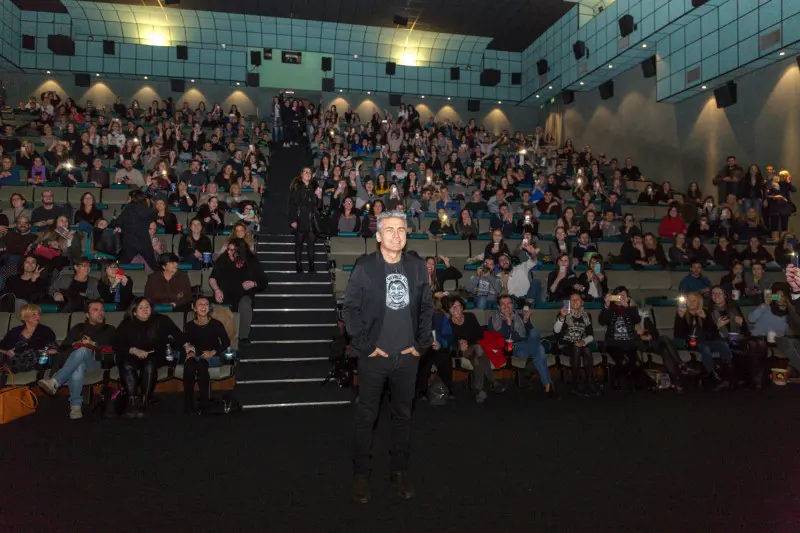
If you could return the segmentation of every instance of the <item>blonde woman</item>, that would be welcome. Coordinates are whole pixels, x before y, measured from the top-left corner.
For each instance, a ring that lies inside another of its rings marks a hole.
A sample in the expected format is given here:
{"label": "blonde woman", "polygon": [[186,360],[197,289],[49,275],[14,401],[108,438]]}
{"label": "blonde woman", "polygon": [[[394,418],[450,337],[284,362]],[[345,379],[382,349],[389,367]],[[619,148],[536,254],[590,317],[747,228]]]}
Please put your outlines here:
{"label": "blonde woman", "polygon": [[22,321],[22,325],[11,328],[0,342],[0,363],[9,367],[12,373],[24,372],[34,370],[38,361],[39,351],[46,349],[51,356],[58,352],[55,348],[56,338],[54,331],[47,326],[41,324],[41,308],[34,304],[26,304],[19,309],[18,318]]}

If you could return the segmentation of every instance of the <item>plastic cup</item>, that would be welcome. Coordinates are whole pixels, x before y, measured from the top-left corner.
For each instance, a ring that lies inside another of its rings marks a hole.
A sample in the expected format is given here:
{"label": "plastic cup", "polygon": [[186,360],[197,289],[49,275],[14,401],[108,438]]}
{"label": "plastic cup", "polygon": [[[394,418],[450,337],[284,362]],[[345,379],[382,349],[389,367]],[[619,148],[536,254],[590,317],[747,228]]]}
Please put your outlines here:
{"label": "plastic cup", "polygon": [[733,289],[731,293],[733,301],[734,300],[739,300],[741,294],[739,290]]}
{"label": "plastic cup", "polygon": [[776,340],[777,335],[775,331],[768,331],[766,337],[767,343],[772,344],[774,344]]}
{"label": "plastic cup", "polygon": [[212,253],[210,252],[204,252],[203,255],[203,262],[206,264],[210,264],[211,262],[212,257]]}

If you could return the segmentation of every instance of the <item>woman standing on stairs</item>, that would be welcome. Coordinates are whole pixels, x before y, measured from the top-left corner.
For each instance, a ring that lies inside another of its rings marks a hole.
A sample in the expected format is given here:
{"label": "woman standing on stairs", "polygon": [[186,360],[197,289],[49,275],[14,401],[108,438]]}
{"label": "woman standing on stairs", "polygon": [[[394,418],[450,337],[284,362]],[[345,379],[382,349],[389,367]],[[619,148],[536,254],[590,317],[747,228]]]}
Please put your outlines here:
{"label": "woman standing on stairs", "polygon": [[315,230],[317,229],[319,210],[318,206],[321,198],[321,190],[317,184],[312,182],[312,170],[308,167],[303,167],[300,176],[294,178],[290,186],[289,205],[289,214],[290,224],[295,233],[295,256],[297,273],[303,273],[301,257],[302,253],[302,243],[306,241],[309,266],[309,272],[313,273],[315,269],[314,257],[315,239]]}

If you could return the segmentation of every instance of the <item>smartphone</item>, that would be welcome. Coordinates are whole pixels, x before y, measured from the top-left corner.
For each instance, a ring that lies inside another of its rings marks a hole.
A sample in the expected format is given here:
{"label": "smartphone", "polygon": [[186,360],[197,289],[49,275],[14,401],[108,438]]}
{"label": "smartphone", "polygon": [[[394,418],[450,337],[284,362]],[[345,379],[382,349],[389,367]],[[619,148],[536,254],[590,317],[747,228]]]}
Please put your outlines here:
{"label": "smartphone", "polygon": [[529,242],[530,241],[526,238],[525,237],[522,241],[522,245],[527,245]]}
{"label": "smartphone", "polygon": [[777,301],[780,299],[780,295],[778,294],[772,293],[770,296],[771,300],[773,301]]}
{"label": "smartphone", "polygon": [[564,300],[562,303],[562,309],[564,309],[567,313],[571,312],[571,301],[569,300]]}
{"label": "smartphone", "polygon": [[613,302],[620,303],[621,301],[621,295],[610,295],[609,300]]}
{"label": "smartphone", "polygon": [[118,276],[122,276],[124,275],[124,271],[122,269],[118,268],[116,272],[117,277]]}
{"label": "smartphone", "polygon": [[560,265],[559,270],[561,273],[565,273],[566,272],[566,268],[565,266],[561,266]]}
{"label": "smartphone", "polygon": [[790,258],[790,264],[791,264],[796,267],[800,267],[800,255],[796,252],[792,252],[789,254]]}
{"label": "smartphone", "polygon": [[593,270],[594,270],[595,275],[599,274],[601,271],[601,265],[600,263],[596,263]]}

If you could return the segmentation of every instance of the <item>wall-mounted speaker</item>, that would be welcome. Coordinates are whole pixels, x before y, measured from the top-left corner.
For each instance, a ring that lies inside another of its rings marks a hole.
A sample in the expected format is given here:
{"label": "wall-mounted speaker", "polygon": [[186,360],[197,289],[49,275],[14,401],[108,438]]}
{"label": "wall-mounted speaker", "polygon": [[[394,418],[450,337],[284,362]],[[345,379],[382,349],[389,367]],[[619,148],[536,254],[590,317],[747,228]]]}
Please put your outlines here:
{"label": "wall-mounted speaker", "polygon": [[91,82],[91,78],[89,74],[83,73],[81,74],[75,74],[74,79],[75,85],[78,87],[89,87]]}
{"label": "wall-mounted speaker", "polygon": [[335,83],[334,78],[323,78],[322,81],[322,91],[325,92],[333,92],[335,89]]}
{"label": "wall-mounted speaker", "polygon": [[396,94],[390,94],[389,96],[389,100],[390,106],[394,107],[398,107],[402,105],[402,95]]}
{"label": "wall-mounted speaker", "polygon": [[386,62],[386,64],[385,71],[386,75],[395,75],[396,69],[396,63],[394,62]]}
{"label": "wall-mounted speaker", "polygon": [[563,101],[564,105],[568,105],[574,102],[575,96],[575,95],[574,91],[570,90],[566,90],[562,93]]}
{"label": "wall-mounted speaker", "polygon": [[619,24],[620,34],[623,38],[631,34],[636,29],[636,25],[634,21],[634,17],[630,14],[626,14],[618,20]]}
{"label": "wall-mounted speaker", "polygon": [[104,40],[103,43],[103,53],[106,55],[115,55],[115,42],[110,40]]}
{"label": "wall-mounted speaker", "polygon": [[601,100],[608,100],[614,96],[614,84],[611,80],[604,83],[599,86],[599,91]]}
{"label": "wall-mounted speaker", "polygon": [[582,58],[586,55],[586,47],[584,41],[576,41],[573,45],[573,49],[574,55],[576,60],[580,60]]}
{"label": "wall-mounted speaker", "polygon": [[56,55],[60,55],[75,56],[75,43],[70,36],[58,34],[60,35],[48,35],[48,48]]}
{"label": "wall-mounted speaker", "polygon": [[177,93],[181,93],[185,92],[185,80],[181,79],[171,79],[170,81],[171,87],[171,91]]}
{"label": "wall-mounted speaker", "polygon": [[708,0],[692,0],[692,5],[694,8],[699,7],[707,3]]}
{"label": "wall-mounted speaker", "polygon": [[495,86],[499,84],[501,74],[500,70],[496,69],[484,69],[480,75],[480,86]]}
{"label": "wall-mounted speaker", "polygon": [[467,107],[468,107],[468,111],[473,112],[479,112],[480,110],[480,100],[468,100]]}
{"label": "wall-mounted speaker", "polygon": [[36,46],[36,39],[34,35],[28,35],[22,34],[22,49],[29,50],[35,50]]}
{"label": "wall-mounted speaker", "polygon": [[642,72],[645,78],[650,78],[656,76],[657,71],[656,68],[656,57],[652,56],[641,63]]}
{"label": "wall-mounted speaker", "polygon": [[545,74],[549,71],[548,62],[546,59],[542,59],[538,61],[537,60],[536,66],[537,64],[537,72],[540,76]]}
{"label": "wall-mounted speaker", "polygon": [[522,80],[521,76],[521,72],[515,72],[511,74],[511,85],[521,85],[521,80]]}
{"label": "wall-mounted speaker", "polygon": [[[260,87],[260,73],[247,73],[246,80],[246,85],[249,87]],[[259,55],[260,58],[260,54]]]}
{"label": "wall-mounted speaker", "polygon": [[321,58],[321,70],[327,72],[331,71],[332,69],[332,58],[327,56],[325,56]]}
{"label": "wall-mounted speaker", "polygon": [[260,51],[256,50],[251,50],[250,53],[250,64],[254,66],[260,66],[262,62],[262,55]]}
{"label": "wall-mounted speaker", "polygon": [[404,27],[408,25],[408,18],[400,15],[394,15],[393,19],[393,23],[396,25],[402,26]]}
{"label": "wall-mounted speaker", "polygon": [[460,80],[460,68],[458,67],[451,67],[450,70],[450,80],[452,81],[456,81]]}
{"label": "wall-mounted speaker", "polygon": [[188,60],[188,47],[185,45],[177,45],[176,47],[176,51],[177,59],[180,60]]}
{"label": "wall-mounted speaker", "polygon": [[264,60],[272,60],[272,49],[270,48],[264,48],[264,52],[263,54]]}
{"label": "wall-mounted speaker", "polygon": [[738,100],[737,87],[736,82],[731,81],[726,84],[714,90],[714,95],[716,100],[717,108],[725,108],[736,104]]}

